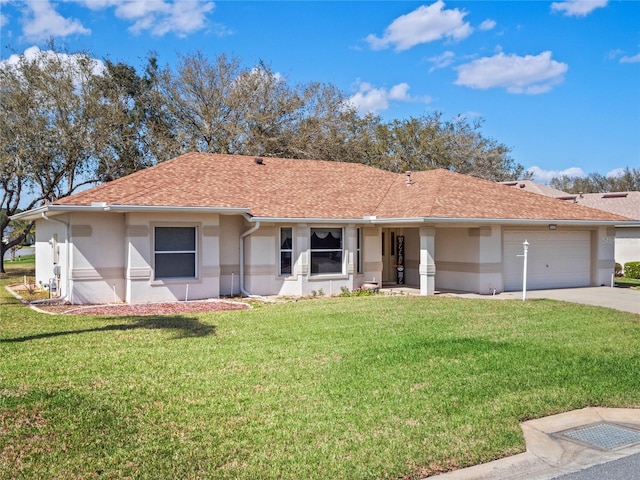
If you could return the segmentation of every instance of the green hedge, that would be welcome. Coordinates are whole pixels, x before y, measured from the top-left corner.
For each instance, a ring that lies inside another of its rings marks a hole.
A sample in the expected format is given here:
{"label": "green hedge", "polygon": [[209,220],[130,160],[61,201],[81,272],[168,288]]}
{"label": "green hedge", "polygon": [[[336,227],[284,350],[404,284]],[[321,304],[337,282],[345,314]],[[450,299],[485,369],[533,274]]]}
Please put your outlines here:
{"label": "green hedge", "polygon": [[627,278],[640,279],[640,261],[634,261],[632,262],[628,262],[624,264],[624,276]]}

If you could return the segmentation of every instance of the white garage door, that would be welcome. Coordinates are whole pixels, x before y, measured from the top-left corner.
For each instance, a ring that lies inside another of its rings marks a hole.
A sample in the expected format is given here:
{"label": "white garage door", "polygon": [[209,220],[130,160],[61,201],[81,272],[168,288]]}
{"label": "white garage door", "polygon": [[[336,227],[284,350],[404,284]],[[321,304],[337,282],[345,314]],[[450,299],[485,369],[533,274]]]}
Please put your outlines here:
{"label": "white garage door", "polygon": [[523,255],[523,243],[525,239],[529,242],[527,284],[528,289],[564,288],[589,286],[591,269],[590,260],[590,231],[559,231],[504,231],[503,257],[504,291],[517,291],[522,289],[523,258],[517,255]]}

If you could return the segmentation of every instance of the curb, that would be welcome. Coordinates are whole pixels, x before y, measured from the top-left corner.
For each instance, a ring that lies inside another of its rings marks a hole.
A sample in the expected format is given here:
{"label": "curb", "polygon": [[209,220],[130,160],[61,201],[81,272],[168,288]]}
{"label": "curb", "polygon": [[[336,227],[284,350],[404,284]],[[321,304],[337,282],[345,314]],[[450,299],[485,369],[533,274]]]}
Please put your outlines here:
{"label": "curb", "polygon": [[524,422],[521,425],[526,445],[526,452],[521,454],[455,471],[430,477],[429,480],[549,480],[558,476],[583,470],[587,468],[623,458],[640,452],[640,442],[609,450],[573,441],[561,434],[566,431],[575,428],[604,422],[610,424],[637,430],[640,436],[640,409],[609,408],[601,407],[589,407],[582,409]]}

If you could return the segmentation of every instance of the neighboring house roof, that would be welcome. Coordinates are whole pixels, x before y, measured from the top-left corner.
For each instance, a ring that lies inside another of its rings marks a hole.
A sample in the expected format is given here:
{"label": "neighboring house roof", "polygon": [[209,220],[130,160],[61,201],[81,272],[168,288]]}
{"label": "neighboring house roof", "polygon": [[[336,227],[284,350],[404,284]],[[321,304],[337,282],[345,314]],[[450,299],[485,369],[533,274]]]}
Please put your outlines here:
{"label": "neighboring house roof", "polygon": [[628,192],[593,193],[573,195],[572,198],[566,200],[571,200],[580,205],[598,209],[624,216],[631,218],[635,220],[640,220],[640,191],[630,191]]}
{"label": "neighboring house roof", "polygon": [[630,218],[636,220],[640,220],[640,191],[576,194],[572,194],[543,185],[530,180],[521,180],[510,182],[500,182],[501,184],[513,187],[520,190],[532,192],[562,200],[569,201],[584,206],[601,210]]}
{"label": "neighboring house roof", "polygon": [[359,219],[370,217],[385,219],[429,218],[436,219],[521,219],[608,222],[629,220],[624,217],[527,192],[505,187],[500,184],[440,169],[403,174],[398,174],[355,163],[286,159],[199,153],[189,153],[116,180],[56,201],[44,207],[51,211],[82,206],[109,206],[113,212],[126,207],[199,207],[244,209],[251,216],[260,218],[321,219]]}
{"label": "neighboring house roof", "polygon": [[543,195],[550,197],[559,198],[569,195],[565,192],[542,184],[537,183],[531,180],[519,180],[517,181],[510,181],[500,182],[501,184],[513,187],[521,190],[535,193]]}

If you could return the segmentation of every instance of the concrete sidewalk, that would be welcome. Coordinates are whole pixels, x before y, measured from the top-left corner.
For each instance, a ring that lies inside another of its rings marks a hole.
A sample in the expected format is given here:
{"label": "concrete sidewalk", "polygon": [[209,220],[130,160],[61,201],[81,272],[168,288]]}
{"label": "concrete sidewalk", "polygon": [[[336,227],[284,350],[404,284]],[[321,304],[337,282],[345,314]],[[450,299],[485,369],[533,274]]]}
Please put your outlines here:
{"label": "concrete sidewalk", "polygon": [[[525,422],[521,424],[527,452],[488,463],[430,477],[429,480],[547,480],[640,453],[640,409],[625,409],[590,407],[583,409]],[[600,432],[583,438],[595,438],[594,443],[580,439],[582,432]]]}
{"label": "concrete sidewalk", "polygon": [[[532,290],[527,292],[526,297],[528,299],[544,298],[563,301],[606,307],[628,312],[640,314],[640,290],[628,288],[596,287],[585,287],[583,288],[576,288],[545,290]],[[467,293],[460,293],[446,294],[467,298],[501,299],[522,300],[522,292],[504,292],[494,295],[483,295]]]}

